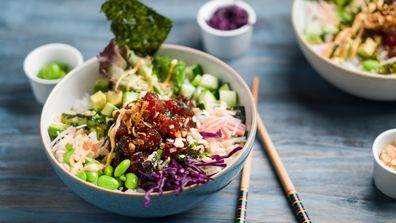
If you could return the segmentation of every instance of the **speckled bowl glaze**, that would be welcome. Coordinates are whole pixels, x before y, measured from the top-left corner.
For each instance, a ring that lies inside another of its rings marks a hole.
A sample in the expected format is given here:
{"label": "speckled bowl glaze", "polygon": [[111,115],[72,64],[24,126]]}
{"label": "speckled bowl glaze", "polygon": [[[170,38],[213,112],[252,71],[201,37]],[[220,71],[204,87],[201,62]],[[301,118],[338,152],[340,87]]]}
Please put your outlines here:
{"label": "speckled bowl glaze", "polygon": [[99,78],[98,69],[99,64],[96,58],[91,59],[75,69],[65,77],[63,81],[56,86],[49,96],[42,110],[40,127],[41,135],[44,146],[44,150],[53,168],[65,184],[73,191],[91,204],[112,212],[124,215],[139,217],[157,217],[175,214],[191,209],[228,185],[237,175],[240,171],[247,156],[251,151],[256,131],[256,111],[250,91],[246,84],[239,74],[229,66],[215,57],[197,50],[181,46],[164,44],[158,53],[162,55],[166,55],[171,57],[181,59],[190,64],[198,63],[202,65],[205,71],[215,75],[222,80],[230,83],[233,89],[238,91],[240,104],[245,106],[246,117],[249,134],[245,145],[242,151],[237,154],[233,162],[213,177],[215,179],[205,184],[187,187],[183,192],[177,194],[173,191],[164,192],[161,196],[157,193],[152,194],[151,199],[151,204],[149,208],[143,208],[144,198],[143,193],[127,194],[117,191],[112,191],[98,187],[94,185],[81,180],[73,176],[59,164],[49,148],[50,140],[47,130],[48,125],[59,115],[63,112],[68,111],[75,101],[91,91],[95,79]]}
{"label": "speckled bowl glaze", "polygon": [[353,95],[368,99],[382,101],[396,101],[396,75],[382,75],[363,71],[353,70],[332,61],[316,52],[303,36],[303,30],[306,19],[304,7],[304,0],[294,0],[292,11],[292,22],[295,34],[303,53],[309,62],[323,78],[338,88]]}

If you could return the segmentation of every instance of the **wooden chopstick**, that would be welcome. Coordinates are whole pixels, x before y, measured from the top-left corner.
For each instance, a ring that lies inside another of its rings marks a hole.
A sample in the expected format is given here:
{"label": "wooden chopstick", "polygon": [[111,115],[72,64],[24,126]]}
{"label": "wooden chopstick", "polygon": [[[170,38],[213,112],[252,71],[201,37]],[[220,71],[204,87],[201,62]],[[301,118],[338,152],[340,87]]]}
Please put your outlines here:
{"label": "wooden chopstick", "polygon": [[[242,176],[240,186],[240,191],[237,209],[236,218],[236,223],[242,223],[246,222],[247,201],[248,197],[248,193],[250,182],[251,169],[253,160],[252,157],[252,152],[254,151],[251,151],[246,160],[244,166],[242,173]],[[257,103],[258,98],[259,82],[259,78],[255,77],[253,81],[252,87],[251,91],[256,105]]]}
{"label": "wooden chopstick", "polygon": [[302,203],[292,182],[281,160],[273,143],[263,122],[259,114],[257,114],[257,126],[259,135],[262,140],[263,144],[267,154],[270,159],[285,192],[291,205],[298,222],[301,223],[312,223]]}

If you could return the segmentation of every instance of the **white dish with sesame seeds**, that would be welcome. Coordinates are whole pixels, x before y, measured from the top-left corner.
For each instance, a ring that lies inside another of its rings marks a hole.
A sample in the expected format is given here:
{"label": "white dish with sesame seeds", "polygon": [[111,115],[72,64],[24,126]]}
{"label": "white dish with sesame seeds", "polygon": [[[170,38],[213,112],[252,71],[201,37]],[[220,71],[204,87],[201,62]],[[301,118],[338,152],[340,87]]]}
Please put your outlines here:
{"label": "white dish with sesame seeds", "polygon": [[374,168],[373,175],[375,184],[379,190],[383,193],[388,196],[396,199],[396,129],[390,129],[380,134],[375,140],[372,147],[374,159]]}

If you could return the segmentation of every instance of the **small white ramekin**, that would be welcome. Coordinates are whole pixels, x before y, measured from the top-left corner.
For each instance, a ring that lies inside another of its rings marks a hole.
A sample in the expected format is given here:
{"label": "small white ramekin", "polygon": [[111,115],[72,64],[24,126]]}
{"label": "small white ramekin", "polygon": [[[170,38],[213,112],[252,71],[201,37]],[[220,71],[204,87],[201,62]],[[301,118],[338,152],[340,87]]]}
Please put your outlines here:
{"label": "small white ramekin", "polygon": [[382,150],[384,149],[386,145],[391,144],[396,138],[396,129],[390,129],[380,134],[375,140],[372,148],[374,159],[374,168],[373,175],[375,184],[378,189],[383,193],[388,196],[396,199],[396,172],[388,167],[380,160],[379,156]]}
{"label": "small white ramekin", "polygon": [[[209,1],[202,6],[199,10],[197,16],[197,21],[201,29],[201,33],[203,41],[204,49],[208,52],[218,57],[226,59],[229,58],[233,58],[241,55],[249,49],[250,44],[253,30],[253,26],[256,22],[256,15],[254,9],[249,5],[245,2],[240,0],[237,1],[233,0],[216,0],[212,1]],[[246,10],[248,14],[249,18],[248,17],[249,23],[246,25],[234,30],[225,31],[216,29],[209,26],[207,22],[217,9],[228,5],[236,5]]]}
{"label": "small white ramekin", "polygon": [[29,79],[32,89],[36,99],[39,103],[44,104],[49,94],[53,88],[62,79],[50,80],[42,79],[37,76],[41,68],[49,64],[54,62],[66,64],[72,68],[75,68],[83,63],[83,57],[81,53],[75,48],[69,45],[61,43],[52,43],[40,46],[31,51],[26,57],[24,61],[23,68],[26,75]]}

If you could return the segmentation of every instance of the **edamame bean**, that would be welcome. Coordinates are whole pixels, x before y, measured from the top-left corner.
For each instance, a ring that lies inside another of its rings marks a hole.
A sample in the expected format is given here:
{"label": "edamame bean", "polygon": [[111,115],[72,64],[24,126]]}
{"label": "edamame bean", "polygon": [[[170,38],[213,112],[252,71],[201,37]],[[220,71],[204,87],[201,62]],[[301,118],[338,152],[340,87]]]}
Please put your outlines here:
{"label": "edamame bean", "polygon": [[105,175],[103,175],[98,178],[97,185],[103,188],[110,189],[110,190],[114,190],[118,188],[119,187],[119,183],[115,178]]}
{"label": "edamame bean", "polygon": [[363,69],[367,71],[371,71],[381,66],[379,62],[375,60],[369,59],[368,60],[364,60],[362,63],[362,65]]}
{"label": "edamame bean", "polygon": [[66,150],[73,150],[74,149],[72,145],[68,143],[65,145]]}
{"label": "edamame bean", "polygon": [[126,181],[126,176],[125,175],[121,175],[119,178],[120,180],[125,181]]}
{"label": "edamame bean", "polygon": [[123,187],[124,183],[125,182],[120,179],[120,178],[116,178],[116,180],[117,180],[119,184],[118,188],[121,187]]}
{"label": "edamame bean", "polygon": [[64,162],[68,164],[70,164],[70,158],[74,151],[72,148],[71,150],[67,150],[65,154],[64,155]]}
{"label": "edamame bean", "polygon": [[135,174],[131,173],[127,173],[126,176],[125,187],[129,189],[136,189],[138,184],[138,178]]}
{"label": "edamame bean", "polygon": [[87,181],[91,182],[92,183],[96,182],[98,179],[98,174],[97,172],[89,171],[85,171],[85,172],[87,176]]}
{"label": "edamame bean", "polygon": [[104,174],[111,177],[113,174],[113,167],[111,165],[107,165],[109,166],[106,166],[104,170]]}
{"label": "edamame bean", "polygon": [[86,171],[82,171],[78,172],[75,176],[76,176],[81,179],[85,181],[87,180],[87,176],[85,172]]}
{"label": "edamame bean", "polygon": [[128,159],[123,160],[115,169],[114,174],[115,177],[118,177],[125,173],[129,167],[131,163],[132,162]]}
{"label": "edamame bean", "polygon": [[87,165],[92,164],[100,164],[100,162],[94,159],[87,157],[85,160],[85,164]]}

